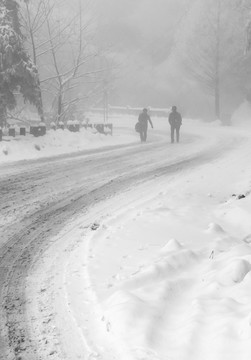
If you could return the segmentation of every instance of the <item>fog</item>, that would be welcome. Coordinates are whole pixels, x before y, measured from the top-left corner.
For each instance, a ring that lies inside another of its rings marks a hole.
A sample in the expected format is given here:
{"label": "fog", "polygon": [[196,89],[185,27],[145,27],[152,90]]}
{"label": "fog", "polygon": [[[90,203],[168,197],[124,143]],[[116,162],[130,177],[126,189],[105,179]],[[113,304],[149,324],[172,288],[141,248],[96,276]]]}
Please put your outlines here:
{"label": "fog", "polygon": [[[193,72],[197,71],[195,61],[193,69],[186,69],[187,62],[186,58],[188,51],[191,62],[200,58],[206,59],[209,47],[213,49],[208,58],[214,63],[215,45],[211,34],[214,24],[209,29],[208,24],[213,23],[217,17],[218,6],[220,2],[220,14],[221,20],[220,29],[222,38],[228,33],[219,56],[222,63],[217,71],[222,73],[222,79],[220,79],[222,85],[221,94],[223,112],[227,113],[239,104],[243,98],[243,90],[239,80],[238,89],[233,89],[233,84],[236,79],[232,79],[234,64],[229,64],[227,71],[223,64],[227,61],[223,54],[229,51],[229,59],[237,58],[240,53],[244,54],[244,38],[243,29],[236,29],[241,23],[244,28],[244,23],[236,7],[237,1],[215,0],[192,0],[96,0],[96,6],[98,17],[98,37],[99,45],[108,50],[109,54],[117,63],[116,78],[111,87],[109,102],[122,105],[153,106],[165,107],[170,106],[174,103],[190,115],[201,117],[213,117],[215,100],[212,95],[212,89],[206,90],[200,79],[204,75],[190,76]],[[236,42],[233,47],[235,51],[229,49],[229,44],[233,39],[233,34],[229,35],[233,29],[236,33]],[[208,63],[205,73],[210,73],[209,82],[213,81],[212,67]],[[229,16],[234,16],[231,30],[228,20]],[[240,20],[240,24],[236,26],[236,19]],[[199,66],[206,67],[202,62]]]}
{"label": "fog", "polygon": [[112,94],[112,100],[121,104],[140,105],[168,106],[175,96],[170,100],[167,98],[169,86],[166,80],[170,67],[168,63],[173,50],[175,37],[187,7],[187,0],[156,0],[146,0],[142,1],[124,0],[98,0],[99,14],[99,26],[100,33],[99,38],[100,42],[104,47],[108,47],[119,63],[118,79],[116,83],[116,90]]}
{"label": "fog", "polygon": [[[251,35],[249,31],[251,0],[80,0],[47,0],[53,9],[53,15],[50,15],[50,25],[54,32],[53,39],[58,58],[58,63],[62,76],[69,71],[78,57],[79,43],[77,36],[80,22],[89,24],[83,32],[83,42],[88,43],[88,51],[82,56],[89,58],[88,62],[84,61],[79,70],[82,76],[72,80],[71,92],[66,90],[69,102],[78,97],[85,100],[79,102],[82,107],[102,105],[104,83],[108,90],[108,103],[112,105],[147,107],[170,107],[175,104],[186,116],[208,119],[229,118],[231,113],[247,98],[251,100],[251,51]],[[46,79],[56,79],[57,73],[48,45],[48,33],[45,25],[41,32],[43,39],[38,39],[37,44],[45,43],[44,55],[38,59],[39,71],[44,84]],[[45,89],[44,95],[46,102],[50,102],[51,95],[48,96],[48,85]],[[35,17],[37,4],[33,3],[33,15]],[[32,45],[28,42],[28,49],[32,52]],[[58,94],[56,94],[54,104],[58,101]],[[92,58],[88,57],[92,52]]]}

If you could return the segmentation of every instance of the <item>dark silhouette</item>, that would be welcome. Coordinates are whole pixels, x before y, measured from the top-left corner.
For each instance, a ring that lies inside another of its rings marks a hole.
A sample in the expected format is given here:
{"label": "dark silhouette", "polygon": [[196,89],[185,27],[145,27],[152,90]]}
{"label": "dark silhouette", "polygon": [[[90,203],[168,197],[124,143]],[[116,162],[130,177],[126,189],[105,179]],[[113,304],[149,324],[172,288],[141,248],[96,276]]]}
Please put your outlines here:
{"label": "dark silhouette", "polygon": [[174,135],[176,131],[176,142],[179,142],[180,134],[180,127],[182,124],[182,118],[180,113],[178,112],[177,111],[177,107],[173,105],[171,113],[169,115],[169,123],[171,127],[171,142],[174,143]]}
{"label": "dark silhouette", "polygon": [[145,107],[142,112],[139,116],[138,119],[139,126],[139,130],[141,142],[146,142],[147,137],[148,123],[148,122],[150,123],[152,128],[153,128],[153,125],[150,117],[147,112],[147,110]]}

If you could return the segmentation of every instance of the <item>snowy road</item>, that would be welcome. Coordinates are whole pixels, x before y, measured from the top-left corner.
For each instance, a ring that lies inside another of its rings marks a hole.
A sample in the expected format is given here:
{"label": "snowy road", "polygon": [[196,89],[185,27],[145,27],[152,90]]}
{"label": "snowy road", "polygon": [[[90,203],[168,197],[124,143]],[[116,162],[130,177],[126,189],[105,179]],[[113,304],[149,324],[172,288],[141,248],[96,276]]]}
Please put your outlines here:
{"label": "snowy road", "polygon": [[[81,216],[81,233],[83,238],[89,232],[95,221],[137,200],[137,189],[143,189],[146,183],[158,183],[158,179],[169,181],[210,161],[214,161],[220,156],[224,156],[225,151],[238,146],[241,136],[225,135],[220,130],[217,137],[202,138],[199,133],[195,135],[188,134],[183,136],[183,143],[173,146],[167,143],[166,139],[158,133],[146,144],[132,144],[125,146],[98,150],[64,157],[12,164],[2,166],[0,178],[1,195],[0,244],[0,267],[1,271],[0,286],[0,300],[2,305],[0,315],[0,360],[13,359],[27,360],[44,359],[94,359],[100,357],[95,352],[95,344],[91,345],[94,339],[87,339],[68,306],[69,298],[65,293],[66,265],[73,268],[70,273],[74,275],[74,265],[68,262],[72,252],[78,245],[77,235],[69,240],[65,235],[69,232],[74,233],[76,227],[75,220]],[[115,353],[105,348],[102,359],[118,359]],[[86,307],[79,311],[89,311],[86,321],[91,321],[92,308],[88,308],[90,299],[86,299]],[[83,279],[88,289],[88,279]],[[96,338],[104,334],[95,334]]]}

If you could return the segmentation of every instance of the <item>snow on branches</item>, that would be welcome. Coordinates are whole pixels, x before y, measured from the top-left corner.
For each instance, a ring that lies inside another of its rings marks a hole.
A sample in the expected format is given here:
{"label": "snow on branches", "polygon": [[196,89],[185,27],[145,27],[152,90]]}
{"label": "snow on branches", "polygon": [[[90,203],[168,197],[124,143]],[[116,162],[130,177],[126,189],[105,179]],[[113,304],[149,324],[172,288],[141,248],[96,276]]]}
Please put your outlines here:
{"label": "snow on branches", "polygon": [[18,10],[19,8],[17,2],[13,0],[0,0],[0,81],[0,126],[6,119],[4,118],[7,111],[7,109],[12,109],[16,104],[13,92],[19,90],[23,96],[25,101],[28,101],[37,107],[40,112],[41,106],[41,93],[39,84],[38,71],[36,67],[29,56],[26,52],[23,45],[23,37],[20,30],[20,25],[18,19]]}

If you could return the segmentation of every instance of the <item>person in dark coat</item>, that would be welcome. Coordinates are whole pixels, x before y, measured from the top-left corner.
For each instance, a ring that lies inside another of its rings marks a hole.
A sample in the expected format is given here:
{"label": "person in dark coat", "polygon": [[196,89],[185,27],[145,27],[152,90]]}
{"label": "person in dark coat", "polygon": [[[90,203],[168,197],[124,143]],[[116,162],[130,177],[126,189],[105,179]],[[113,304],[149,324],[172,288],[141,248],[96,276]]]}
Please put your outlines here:
{"label": "person in dark coat", "polygon": [[179,142],[180,134],[180,128],[182,124],[182,119],[181,114],[177,111],[177,107],[176,106],[172,106],[172,110],[170,114],[169,115],[169,123],[171,127],[171,142],[174,143],[174,135],[176,131],[176,141]]}
{"label": "person in dark coat", "polygon": [[141,142],[146,142],[147,137],[148,123],[148,121],[153,129],[153,125],[150,117],[146,108],[144,108],[142,112],[140,114],[138,118],[139,125],[139,130]]}

